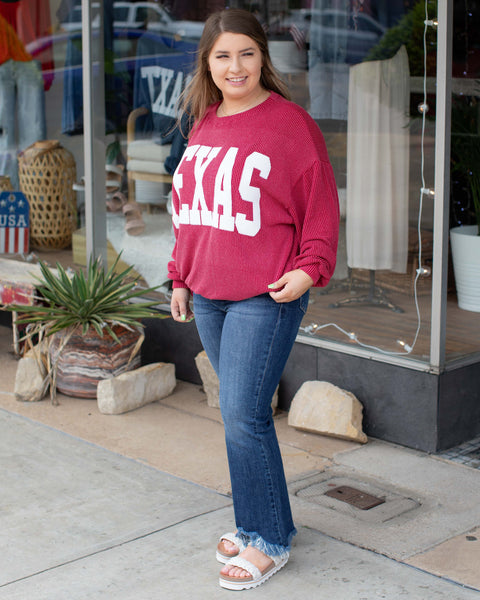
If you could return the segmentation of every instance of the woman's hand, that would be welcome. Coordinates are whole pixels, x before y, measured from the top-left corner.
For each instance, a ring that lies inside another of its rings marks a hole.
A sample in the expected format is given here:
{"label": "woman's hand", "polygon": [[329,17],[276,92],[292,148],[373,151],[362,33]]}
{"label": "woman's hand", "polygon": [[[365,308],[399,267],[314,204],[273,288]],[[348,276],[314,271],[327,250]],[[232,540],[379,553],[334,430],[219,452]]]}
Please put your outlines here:
{"label": "woman's hand", "polygon": [[190,291],[186,288],[175,288],[172,293],[171,302],[171,313],[174,320],[182,323],[189,322],[194,319],[194,314],[190,308]]}
{"label": "woman's hand", "polygon": [[278,303],[284,303],[294,301],[303,295],[314,283],[311,277],[301,269],[297,269],[286,273],[277,281],[269,285],[268,288],[276,290],[269,293],[272,298]]}

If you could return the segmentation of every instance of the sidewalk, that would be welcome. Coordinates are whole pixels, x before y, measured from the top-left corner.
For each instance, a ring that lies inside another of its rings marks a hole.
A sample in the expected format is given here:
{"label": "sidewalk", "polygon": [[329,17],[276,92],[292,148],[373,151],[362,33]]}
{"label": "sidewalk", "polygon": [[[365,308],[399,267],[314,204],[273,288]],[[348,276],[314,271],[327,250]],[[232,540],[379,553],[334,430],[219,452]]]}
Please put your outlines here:
{"label": "sidewalk", "polygon": [[[10,351],[12,332],[0,325],[0,354],[3,369],[0,385],[0,459],[3,467],[0,497],[0,545],[3,549],[0,573],[0,600],[134,600],[221,599],[233,594],[217,586],[219,566],[213,554],[218,535],[232,529],[233,515],[219,410],[209,408],[199,387],[180,382],[170,398],[124,415],[108,416],[99,414],[95,401],[59,397],[61,404],[55,408],[48,400],[33,404],[17,403],[13,394],[16,361]],[[286,415],[278,415],[276,423],[292,499],[292,507],[298,531],[288,565],[265,584],[247,594],[267,599],[319,597],[331,600],[423,599],[459,600],[480,599],[480,471],[372,439],[366,446],[300,432],[288,427]],[[385,504],[363,511],[339,500],[327,498],[324,492],[338,485],[348,485],[386,499]]]}

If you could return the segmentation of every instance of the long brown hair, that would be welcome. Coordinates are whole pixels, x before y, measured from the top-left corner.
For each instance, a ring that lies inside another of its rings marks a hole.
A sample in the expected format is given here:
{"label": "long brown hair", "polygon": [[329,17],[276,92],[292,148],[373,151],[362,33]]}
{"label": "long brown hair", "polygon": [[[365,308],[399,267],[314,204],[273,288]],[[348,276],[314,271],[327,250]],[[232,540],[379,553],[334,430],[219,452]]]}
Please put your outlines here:
{"label": "long brown hair", "polygon": [[267,37],[260,23],[252,13],[241,9],[224,9],[209,16],[205,24],[197,52],[197,59],[196,68],[192,79],[182,95],[181,101],[183,110],[188,113],[191,119],[198,122],[203,116],[209,105],[223,99],[222,94],[213,81],[208,64],[209,55],[218,37],[225,32],[243,34],[251,38],[258,46],[262,55],[262,65],[260,83],[264,89],[275,92],[290,100],[290,95],[287,87],[273,66],[269,52]]}

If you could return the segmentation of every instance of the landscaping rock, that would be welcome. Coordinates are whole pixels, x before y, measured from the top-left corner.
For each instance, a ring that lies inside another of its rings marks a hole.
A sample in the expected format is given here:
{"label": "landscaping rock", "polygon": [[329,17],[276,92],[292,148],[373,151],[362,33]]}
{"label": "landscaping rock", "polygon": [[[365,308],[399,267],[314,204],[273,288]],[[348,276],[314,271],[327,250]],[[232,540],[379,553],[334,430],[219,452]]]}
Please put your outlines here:
{"label": "landscaping rock", "polygon": [[97,392],[97,400],[99,412],[112,415],[125,413],[161,399],[170,395],[176,387],[175,365],[168,363],[153,363],[108,379],[102,380],[98,383]]}
{"label": "landscaping rock", "polygon": [[31,355],[20,359],[17,366],[14,390],[15,397],[18,401],[27,402],[39,401],[43,399],[46,391],[45,378],[46,373],[42,371],[37,359]]}
{"label": "landscaping rock", "polygon": [[307,431],[354,441],[362,443],[367,443],[368,439],[362,428],[362,415],[363,409],[362,405],[352,393],[342,389],[328,382],[320,381],[308,381],[303,383],[293,399],[288,416],[288,424],[296,428]]}
{"label": "landscaping rock", "polygon": [[[207,405],[214,408],[219,408],[219,381],[215,371],[212,366],[205,351],[201,351],[195,358],[195,362],[201,378],[202,380],[203,388],[207,397]],[[278,404],[278,386],[272,399],[272,408],[274,414]]]}

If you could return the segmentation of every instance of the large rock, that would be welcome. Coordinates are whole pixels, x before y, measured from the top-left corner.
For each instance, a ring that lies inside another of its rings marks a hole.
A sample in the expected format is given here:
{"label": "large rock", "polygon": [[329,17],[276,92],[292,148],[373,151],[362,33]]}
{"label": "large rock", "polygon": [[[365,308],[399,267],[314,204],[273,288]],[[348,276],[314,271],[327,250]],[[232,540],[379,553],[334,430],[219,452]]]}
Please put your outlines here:
{"label": "large rock", "polygon": [[303,383],[293,399],[288,416],[288,424],[296,428],[307,431],[354,441],[362,443],[367,443],[368,439],[362,429],[362,416],[363,408],[361,403],[352,393],[342,389],[328,382],[320,381],[308,381]]}
{"label": "large rock", "polygon": [[[204,390],[207,397],[207,405],[214,408],[219,408],[219,380],[209,360],[205,351],[201,351],[195,358],[195,362],[198,370],[201,377]],[[278,404],[278,386],[272,399],[272,408],[274,414]]]}
{"label": "large rock", "polygon": [[176,387],[175,365],[168,363],[153,363],[108,379],[102,380],[98,383],[97,392],[97,400],[99,411],[104,414],[121,414],[141,407],[145,405],[159,400],[170,395]]}
{"label": "large rock", "polygon": [[45,378],[46,373],[41,364],[32,354],[20,359],[17,366],[14,390],[15,397],[18,401],[27,402],[38,401],[42,400],[45,394],[47,386]]}

